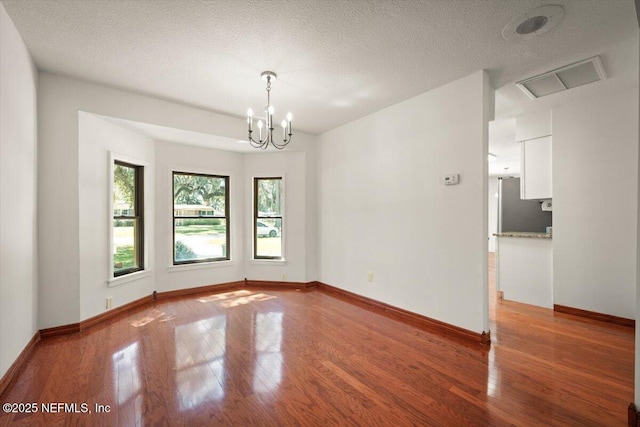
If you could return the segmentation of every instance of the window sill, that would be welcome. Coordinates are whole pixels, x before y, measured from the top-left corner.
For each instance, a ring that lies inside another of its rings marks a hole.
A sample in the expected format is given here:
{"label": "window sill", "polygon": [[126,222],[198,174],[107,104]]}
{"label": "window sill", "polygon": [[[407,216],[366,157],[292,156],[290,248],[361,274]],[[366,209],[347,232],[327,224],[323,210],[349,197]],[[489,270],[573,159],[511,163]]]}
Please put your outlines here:
{"label": "window sill", "polygon": [[176,272],[197,270],[202,269],[218,268],[225,267],[230,267],[235,265],[235,261],[227,260],[225,261],[216,261],[197,263],[188,264],[174,265],[167,267],[167,271],[170,273]]}
{"label": "window sill", "polygon": [[107,281],[107,287],[113,287],[148,277],[152,274],[150,270],[144,270],[133,273],[128,274],[121,276],[112,278]]}
{"label": "window sill", "polygon": [[265,265],[275,266],[286,265],[287,263],[285,259],[252,259],[248,262],[253,265]]}

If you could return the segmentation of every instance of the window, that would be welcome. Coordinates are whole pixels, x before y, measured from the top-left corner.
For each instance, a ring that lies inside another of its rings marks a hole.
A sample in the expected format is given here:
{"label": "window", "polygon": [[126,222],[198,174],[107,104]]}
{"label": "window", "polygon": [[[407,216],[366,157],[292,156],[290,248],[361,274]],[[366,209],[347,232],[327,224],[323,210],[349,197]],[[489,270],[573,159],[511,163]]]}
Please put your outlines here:
{"label": "window", "polygon": [[283,220],[282,211],[282,177],[276,177],[274,178],[254,178],[254,259],[283,259],[282,236],[282,224]]}
{"label": "window", "polygon": [[224,260],[229,260],[229,210],[228,205],[229,177],[179,172],[173,172],[173,222],[174,250],[173,265]]}
{"label": "window", "polygon": [[142,270],[144,269],[144,228],[143,167],[115,160],[113,174],[113,276],[116,277]]}

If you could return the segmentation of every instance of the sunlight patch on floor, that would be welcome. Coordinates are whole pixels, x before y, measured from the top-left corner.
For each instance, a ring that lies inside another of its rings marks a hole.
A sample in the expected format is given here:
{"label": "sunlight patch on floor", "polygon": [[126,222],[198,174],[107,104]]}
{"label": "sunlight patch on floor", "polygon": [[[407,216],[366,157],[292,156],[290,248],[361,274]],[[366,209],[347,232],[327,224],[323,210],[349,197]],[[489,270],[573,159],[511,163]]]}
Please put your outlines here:
{"label": "sunlight patch on floor", "polygon": [[201,298],[197,300],[202,303],[214,302],[225,308],[229,308],[247,304],[276,298],[275,296],[262,293],[257,293],[246,290],[242,290],[238,291],[234,291],[220,294],[216,294]]}
{"label": "sunlight patch on floor", "polygon": [[[130,323],[132,327],[139,327],[147,325],[155,320],[167,315],[165,313],[156,309],[154,309],[142,318],[135,320]],[[168,320],[169,319],[164,319],[160,321]]]}

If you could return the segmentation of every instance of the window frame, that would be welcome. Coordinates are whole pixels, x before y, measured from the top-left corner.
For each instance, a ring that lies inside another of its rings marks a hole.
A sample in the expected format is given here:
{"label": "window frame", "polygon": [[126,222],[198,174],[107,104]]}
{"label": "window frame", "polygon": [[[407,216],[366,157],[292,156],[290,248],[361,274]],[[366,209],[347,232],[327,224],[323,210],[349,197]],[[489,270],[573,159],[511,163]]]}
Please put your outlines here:
{"label": "window frame", "polygon": [[113,249],[113,235],[114,221],[119,220],[136,220],[138,225],[134,234],[134,247],[138,248],[136,256],[137,267],[119,270],[115,270],[113,251],[110,251],[110,257],[111,275],[112,279],[116,279],[124,277],[131,274],[140,272],[146,270],[145,225],[145,210],[144,185],[145,165],[139,164],[113,157],[111,160],[111,190],[109,195],[112,202],[115,189],[115,166],[122,166],[134,169],[134,204],[133,208],[135,215],[114,215],[114,209],[113,202],[110,203],[110,218],[111,222],[110,227],[111,232],[110,245]]}
{"label": "window frame", "polygon": [[[252,259],[256,261],[284,261],[285,259],[284,219],[285,201],[285,183],[284,176],[262,176],[253,178],[253,217],[252,224],[253,246],[253,255]],[[258,242],[257,223],[265,219],[280,219],[280,229],[281,249],[280,256],[276,256],[258,255]],[[280,180],[280,199],[280,216],[259,216],[258,203],[258,184],[260,180]]]}
{"label": "window frame", "polygon": [[[231,260],[231,239],[230,232],[231,228],[229,199],[230,193],[230,175],[221,175],[197,172],[187,172],[176,170],[171,170],[171,207],[172,229],[172,267],[208,263],[227,262]],[[225,242],[226,248],[226,254],[224,257],[200,259],[188,260],[176,260],[176,219],[224,219],[226,224]],[[180,216],[175,215],[175,175],[201,176],[209,178],[220,178],[224,179],[225,185],[225,216],[205,215],[201,215],[199,210],[198,215]]]}

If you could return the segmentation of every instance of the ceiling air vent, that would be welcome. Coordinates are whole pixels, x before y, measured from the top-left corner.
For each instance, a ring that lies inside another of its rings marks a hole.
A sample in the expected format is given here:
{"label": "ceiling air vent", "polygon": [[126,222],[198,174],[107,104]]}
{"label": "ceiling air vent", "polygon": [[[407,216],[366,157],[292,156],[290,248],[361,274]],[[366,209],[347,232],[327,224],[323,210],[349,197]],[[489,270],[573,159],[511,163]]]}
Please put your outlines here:
{"label": "ceiling air vent", "polygon": [[502,30],[502,35],[505,40],[518,42],[530,39],[549,31],[559,24],[564,15],[564,9],[558,5],[546,5],[531,10],[511,20]]}
{"label": "ceiling air vent", "polygon": [[517,82],[516,85],[532,99],[538,98],[555,93],[605,79],[606,75],[600,58],[597,56],[592,58],[577,62],[555,70]]}

